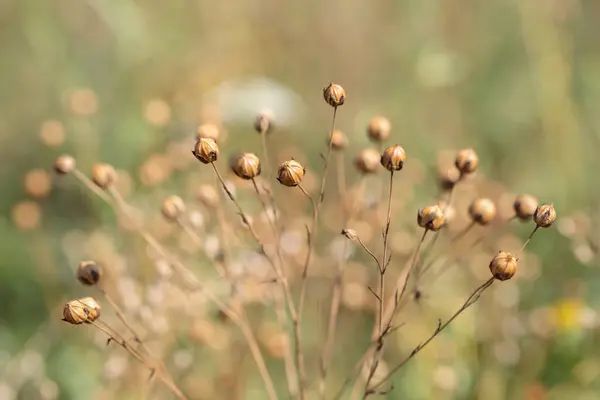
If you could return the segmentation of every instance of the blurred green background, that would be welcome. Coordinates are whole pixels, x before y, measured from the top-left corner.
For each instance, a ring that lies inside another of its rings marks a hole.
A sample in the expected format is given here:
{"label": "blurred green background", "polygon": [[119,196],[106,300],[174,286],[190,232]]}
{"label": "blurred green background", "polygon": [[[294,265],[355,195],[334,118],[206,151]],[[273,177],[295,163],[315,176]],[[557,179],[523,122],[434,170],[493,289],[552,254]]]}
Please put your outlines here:
{"label": "blurred green background", "polygon": [[[73,277],[73,258],[64,253],[65,234],[115,226],[115,217],[102,203],[88,195],[73,181],[50,176],[52,162],[59,154],[72,153],[85,173],[95,161],[105,161],[130,174],[129,188],[146,208],[155,207],[166,192],[186,193],[189,178],[175,165],[165,177],[152,173],[152,166],[166,156],[176,160],[179,150],[168,145],[192,138],[198,123],[217,121],[228,131],[225,154],[246,148],[260,149],[251,121],[262,108],[272,109],[281,130],[272,138],[273,146],[285,152],[290,143],[305,152],[308,166],[318,165],[332,110],[322,101],[322,88],[331,80],[343,85],[347,93],[346,104],[339,110],[337,126],[349,136],[351,154],[368,145],[364,130],[371,115],[384,114],[393,122],[393,140],[403,145],[409,154],[430,169],[439,150],[474,146],[480,154],[483,175],[502,182],[511,192],[529,192],[546,202],[553,202],[561,218],[573,216],[564,227],[546,232],[530,246],[544,266],[540,279],[526,284],[519,297],[524,310],[553,306],[577,321],[545,338],[543,363],[529,377],[527,365],[494,363],[478,382],[490,379],[493,395],[481,398],[472,374],[453,395],[422,391],[432,377],[423,375],[420,388],[394,394],[399,398],[600,399],[600,355],[597,324],[580,324],[580,310],[595,321],[600,302],[600,281],[597,274],[598,217],[600,126],[600,3],[596,0],[465,0],[313,1],[67,0],[1,0],[0,5],[0,160],[0,210],[0,399],[93,399],[103,352],[81,354],[87,340],[71,341],[72,333],[54,322],[61,299],[83,294]],[[527,335],[519,343],[523,358],[540,341]],[[44,339],[24,362],[21,357],[40,330]],[[116,247],[126,254],[129,241],[118,237]],[[419,382],[418,370],[409,375]]]}

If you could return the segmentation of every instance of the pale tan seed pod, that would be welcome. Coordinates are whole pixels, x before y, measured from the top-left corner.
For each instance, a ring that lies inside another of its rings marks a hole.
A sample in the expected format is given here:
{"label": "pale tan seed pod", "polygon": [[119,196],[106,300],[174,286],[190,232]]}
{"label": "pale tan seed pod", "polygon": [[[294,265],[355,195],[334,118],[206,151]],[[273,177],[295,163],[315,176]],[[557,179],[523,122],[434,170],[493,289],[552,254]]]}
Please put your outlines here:
{"label": "pale tan seed pod", "polygon": [[254,128],[258,133],[262,134],[266,134],[271,132],[274,126],[273,121],[272,115],[268,112],[261,112],[256,118],[254,122]]}
{"label": "pale tan seed pod", "polygon": [[345,228],[347,229],[343,229],[341,233],[343,235],[348,239],[354,241],[358,239],[358,235],[356,231],[353,229]]}
{"label": "pale tan seed pod", "polygon": [[449,168],[447,167],[437,167],[437,176],[438,182],[440,186],[443,190],[450,190],[459,182],[461,175],[460,171],[453,166]]}
{"label": "pale tan seed pod", "polygon": [[117,174],[115,170],[111,165],[104,163],[98,163],[94,165],[93,164],[92,169],[91,178],[94,183],[101,188],[105,189],[111,186],[116,182],[117,178]]}
{"label": "pale tan seed pod", "polygon": [[336,108],[344,104],[346,94],[344,89],[339,85],[334,83],[330,83],[327,87],[324,88],[323,93],[325,101],[331,106]]}
{"label": "pale tan seed pod", "polygon": [[365,173],[373,173],[377,172],[380,166],[380,161],[381,157],[378,151],[369,147],[368,149],[363,149],[356,157],[354,161],[355,166],[360,172]]}
{"label": "pale tan seed pod", "polygon": [[79,263],[76,276],[79,281],[80,282],[85,285],[92,286],[98,284],[102,276],[102,269],[96,262],[92,261],[83,261]]}
{"label": "pale tan seed pod", "polygon": [[161,209],[163,216],[167,219],[172,221],[176,220],[184,214],[185,210],[185,204],[181,197],[175,195],[171,195],[164,200]]}
{"label": "pale tan seed pod", "polygon": [[334,130],[332,133],[331,138],[331,143],[332,149],[338,150],[342,150],[346,148],[348,144],[348,140],[347,137],[342,131],[338,130]]}
{"label": "pale tan seed pod", "polygon": [[285,186],[292,187],[296,186],[300,184],[305,174],[305,168],[298,162],[294,160],[289,160],[281,163],[278,167],[278,172],[277,179],[281,184]]}
{"label": "pale tan seed pod", "polygon": [[88,321],[92,322],[99,318],[101,313],[101,309],[100,305],[95,298],[91,297],[85,297],[77,300],[84,305],[84,309],[88,316]]}
{"label": "pale tan seed pod", "polygon": [[251,153],[240,153],[232,157],[230,161],[230,167],[235,174],[239,177],[243,179],[248,180],[253,179],[260,175],[261,171],[261,166],[259,158],[255,154]]}
{"label": "pale tan seed pod", "polygon": [[87,297],[79,299],[68,301],[63,308],[63,321],[76,325],[88,322],[92,322],[99,318],[101,311],[101,307],[95,299],[91,297]]}
{"label": "pale tan seed pod", "polygon": [[448,224],[452,222],[456,216],[456,212],[457,213],[455,208],[452,204],[448,204],[448,202],[444,200],[442,200],[438,202],[438,206],[441,208],[444,213],[445,217],[445,223]]}
{"label": "pale tan seed pod", "polygon": [[492,259],[489,265],[489,268],[494,278],[498,280],[503,281],[510,279],[514,276],[518,268],[518,258],[507,252],[499,251]]}
{"label": "pale tan seed pod", "polygon": [[468,210],[470,216],[473,221],[481,225],[487,225],[495,218],[497,211],[495,203],[491,199],[485,198],[480,198],[474,200],[471,204]]}
{"label": "pale tan seed pod", "polygon": [[205,164],[213,163],[217,160],[219,153],[219,148],[215,140],[210,138],[200,138],[196,143],[192,152],[196,158],[200,161]]}
{"label": "pale tan seed pod", "polygon": [[538,205],[538,200],[533,196],[525,194],[517,196],[513,204],[513,208],[515,212],[515,216],[522,221],[527,221],[531,220],[537,209]]}
{"label": "pale tan seed pod", "polygon": [[549,227],[553,224],[556,219],[557,215],[554,207],[550,204],[543,204],[538,206],[533,216],[534,221],[538,227],[542,227],[545,228]]}
{"label": "pale tan seed pod", "polygon": [[442,209],[438,205],[434,205],[419,209],[417,217],[417,222],[420,227],[436,232],[440,230],[444,226],[446,222],[444,214]]}
{"label": "pale tan seed pod", "polygon": [[385,149],[382,154],[380,160],[381,165],[389,171],[392,172],[401,170],[406,159],[406,154],[404,150],[401,146],[397,145],[393,145]]}
{"label": "pale tan seed pod", "polygon": [[208,123],[199,125],[196,131],[196,140],[205,139],[211,139],[217,142],[221,136],[221,132],[218,126],[214,124]]}
{"label": "pale tan seed pod", "polygon": [[376,116],[371,118],[368,124],[367,129],[367,134],[369,138],[373,141],[377,142],[381,142],[386,140],[390,137],[391,131],[391,125],[390,121],[386,118],[382,116]]}
{"label": "pale tan seed pod", "polygon": [[217,207],[219,202],[219,195],[216,189],[210,185],[204,184],[200,185],[196,193],[196,198],[207,207]]}
{"label": "pale tan seed pod", "polygon": [[455,159],[455,165],[462,175],[467,174],[475,172],[478,166],[479,162],[478,156],[475,151],[471,148],[466,148],[468,149],[463,149],[458,152]]}
{"label": "pale tan seed pod", "polygon": [[62,155],[57,158],[54,163],[53,167],[55,172],[59,174],[68,174],[74,171],[76,167],[76,161],[72,156],[68,155]]}

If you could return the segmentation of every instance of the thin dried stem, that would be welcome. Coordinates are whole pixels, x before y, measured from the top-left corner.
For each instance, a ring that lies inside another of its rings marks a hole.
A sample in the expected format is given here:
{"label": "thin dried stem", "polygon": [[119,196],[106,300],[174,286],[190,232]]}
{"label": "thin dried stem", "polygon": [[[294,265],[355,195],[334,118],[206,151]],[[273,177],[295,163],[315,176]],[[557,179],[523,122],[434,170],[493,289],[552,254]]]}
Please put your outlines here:
{"label": "thin dried stem", "polygon": [[106,324],[103,325],[95,321],[89,321],[93,326],[100,330],[108,336],[110,341],[114,341],[115,342],[150,369],[152,376],[156,375],[175,395],[179,400],[187,400],[187,398],[174,382],[173,380],[165,370],[161,368],[155,368],[153,364],[141,355],[134,349],[125,340]]}
{"label": "thin dried stem", "polygon": [[541,226],[537,225],[536,226],[532,232],[522,246],[519,251],[518,254],[521,254],[529,243],[540,227]]}
{"label": "thin dried stem", "polygon": [[[328,168],[332,150],[332,138],[335,127],[335,123],[337,111],[337,107],[334,107],[332,121],[329,136],[328,150],[325,158],[325,162],[321,180],[320,188],[318,197],[315,201],[311,198],[313,205],[313,219],[308,234],[308,253],[304,265],[301,278],[300,298],[298,305],[298,312],[299,318],[301,318],[305,301],[308,272],[317,234],[317,227],[319,215],[319,210],[323,200],[327,177]],[[302,188],[300,189],[307,195],[309,194]]]}
{"label": "thin dried stem", "polygon": [[[340,257],[338,261],[336,274],[334,278],[329,316],[328,320],[326,337],[320,359],[319,394],[322,399],[325,395],[327,372],[333,356],[334,342],[337,326],[338,315],[341,302],[343,273],[346,265],[346,257]],[[338,191],[340,203],[344,205],[342,209],[342,218],[345,226],[351,218],[353,210],[347,210],[345,202],[347,198],[344,165],[344,151],[337,152],[336,163]],[[343,254],[346,254],[348,246],[348,240],[344,244]]]}
{"label": "thin dried stem", "polygon": [[286,300],[292,321],[294,337],[296,348],[296,368],[298,372],[298,377],[299,397],[303,400],[304,396],[302,376],[299,371],[304,370],[303,357],[301,347],[301,339],[298,314],[295,308],[292,295],[287,280],[282,272],[281,266],[277,264],[266,250],[254,228],[250,222],[247,216],[227,186],[215,164],[211,163],[214,171],[222,187],[237,209],[242,220],[247,226],[252,236],[269,262],[276,274],[278,282],[280,283]]}
{"label": "thin dried stem", "polygon": [[406,358],[390,370],[389,373],[370,389],[372,391],[370,394],[374,393],[373,391],[384,384],[389,378],[399,370],[414,357],[424,348],[437,336],[446,328],[462,313],[477,302],[482,293],[494,283],[495,279],[493,277],[474,290],[474,291],[465,302],[446,322],[442,323],[440,319],[438,326],[431,336],[414,348]]}
{"label": "thin dried stem", "polygon": [[84,173],[77,169],[73,170],[73,174],[84,186],[95,194],[108,204],[114,206],[113,200],[101,189],[87,177]]}
{"label": "thin dried stem", "polygon": [[[195,290],[199,290],[234,322],[241,330],[251,350],[269,396],[271,400],[277,399],[277,395],[272,380],[268,371],[257,341],[252,332],[242,319],[238,316],[236,312],[224,303],[214,294],[210,291],[175,257],[169,252],[149,233],[142,228],[136,225],[138,232],[147,243],[150,246],[159,254],[171,263],[174,269],[184,278],[184,282],[189,285]],[[113,197],[112,199],[105,195],[98,195],[104,200],[117,212],[121,212],[134,221],[133,216],[131,216],[129,207],[120,194],[116,189],[109,187],[109,191]],[[78,178],[94,193],[98,194],[97,190],[91,189],[96,186],[86,177],[82,174],[85,179]]]}

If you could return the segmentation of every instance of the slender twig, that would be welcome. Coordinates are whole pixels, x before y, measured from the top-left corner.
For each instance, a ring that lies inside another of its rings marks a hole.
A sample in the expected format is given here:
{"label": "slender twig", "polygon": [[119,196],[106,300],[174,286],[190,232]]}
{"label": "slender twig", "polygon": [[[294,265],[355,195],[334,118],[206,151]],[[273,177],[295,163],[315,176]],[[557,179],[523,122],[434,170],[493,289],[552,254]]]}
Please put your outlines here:
{"label": "slender twig", "polygon": [[[327,327],[327,333],[320,359],[319,396],[323,399],[325,395],[327,372],[333,356],[334,342],[337,326],[338,315],[340,307],[342,294],[342,281],[346,263],[346,257],[344,256],[338,259],[336,274],[334,278],[332,292],[330,309]],[[342,205],[342,218],[345,227],[352,217],[354,209],[347,209],[346,204],[347,199],[346,186],[346,180],[344,168],[344,151],[337,152],[336,162],[337,178],[339,200]],[[344,244],[343,254],[345,255],[349,244],[346,240]]]}
{"label": "slender twig", "polygon": [[522,246],[519,251],[519,254],[521,254],[529,243],[535,234],[538,230],[540,226],[538,225],[536,225],[536,226],[532,232]]}
{"label": "slender twig", "polygon": [[109,341],[113,341],[120,345],[124,349],[150,369],[152,376],[156,375],[180,400],[187,400],[187,398],[177,386],[165,370],[161,368],[155,368],[152,363],[145,358],[129,345],[127,341],[119,335],[112,329],[110,329],[106,323],[103,325],[98,322],[100,321],[87,321],[92,325],[103,332],[109,337]]}
{"label": "slender twig", "polygon": [[[271,400],[277,400],[276,391],[255,337],[251,330],[239,316],[236,312],[224,303],[214,294],[210,291],[174,256],[169,252],[148,232],[136,225],[137,231],[147,243],[150,246],[160,255],[170,262],[174,269],[184,278],[184,282],[190,285],[192,289],[199,290],[231,319],[241,330],[252,352],[260,374],[264,382],[268,395]],[[98,195],[117,212],[121,212],[133,221],[128,204],[124,200],[118,191],[113,188],[109,188],[109,191],[113,197]],[[97,190],[91,189],[96,186],[84,175],[77,178],[88,188],[94,193],[98,194]]]}
{"label": "slender twig", "polygon": [[294,337],[296,348],[296,368],[298,372],[298,385],[300,398],[303,400],[304,396],[302,376],[299,372],[304,369],[301,347],[301,337],[299,327],[299,321],[298,314],[294,305],[293,298],[287,280],[283,274],[281,267],[278,263],[274,261],[270,254],[266,250],[249,219],[227,186],[218,169],[214,163],[210,163],[223,189],[238,211],[240,216],[250,232],[253,238],[259,246],[262,252],[272,267],[276,275],[278,281],[281,285],[288,307],[292,321]]}
{"label": "slender twig", "polygon": [[423,342],[416,346],[406,358],[393,368],[376,384],[370,390],[375,390],[381,386],[395,373],[414,357],[448,326],[462,313],[478,301],[479,298],[484,291],[494,283],[495,279],[492,277],[476,289],[465,302],[446,322],[442,323],[441,320],[432,335]]}
{"label": "slender twig", "polygon": [[301,277],[301,282],[300,297],[298,305],[298,315],[301,318],[305,301],[308,272],[313,251],[316,240],[318,217],[319,219],[319,210],[323,200],[327,177],[328,168],[332,150],[332,138],[335,127],[335,123],[337,111],[337,107],[334,107],[332,121],[329,135],[328,148],[321,180],[320,191],[317,199],[313,201],[313,219],[311,223],[311,227],[308,233],[308,238],[309,246]]}

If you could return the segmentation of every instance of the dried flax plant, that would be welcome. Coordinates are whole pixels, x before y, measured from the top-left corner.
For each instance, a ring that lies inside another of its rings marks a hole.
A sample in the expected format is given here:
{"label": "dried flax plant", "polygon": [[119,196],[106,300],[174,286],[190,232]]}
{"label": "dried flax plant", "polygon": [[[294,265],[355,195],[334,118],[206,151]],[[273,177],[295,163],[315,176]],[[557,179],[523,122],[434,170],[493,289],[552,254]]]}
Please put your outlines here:
{"label": "dried flax plant", "polygon": [[[552,226],[557,214],[552,204],[539,204],[532,195],[520,195],[514,201],[513,214],[499,225],[503,226],[514,220],[535,222],[533,230],[520,249],[510,252],[502,250],[491,256],[488,268],[492,276],[480,283],[449,318],[439,318],[436,328],[407,354],[399,357],[390,340],[392,335],[400,335],[411,321],[402,312],[421,297],[422,282],[432,283],[453,266],[468,259],[471,250],[488,240],[499,214],[494,200],[486,197],[466,198],[460,187],[482,185],[475,177],[480,162],[477,153],[470,148],[457,151],[452,167],[438,167],[438,180],[444,194],[435,202],[417,210],[414,249],[401,253],[395,234],[404,228],[398,223],[406,214],[395,182],[411,163],[410,157],[401,145],[385,146],[393,128],[387,117],[375,116],[369,122],[366,135],[379,147],[362,149],[353,161],[360,179],[349,181],[345,168],[348,139],[336,126],[337,113],[347,98],[343,87],[332,82],[323,91],[324,99],[333,110],[320,179],[316,185],[305,185],[307,169],[293,157],[272,166],[268,138],[275,130],[274,117],[268,113],[259,114],[253,125],[260,136],[261,160],[254,152],[235,153],[227,163],[236,180],[231,182],[220,165],[220,131],[215,125],[201,124],[192,153],[211,183],[198,185],[198,198],[215,221],[216,251],[208,251],[209,231],[200,229],[191,221],[188,206],[181,196],[166,196],[160,209],[164,218],[204,253],[217,272],[215,279],[197,273],[183,252],[158,238],[139,212],[117,188],[118,174],[110,164],[95,163],[89,176],[78,169],[74,158],[65,154],[56,159],[54,169],[58,174],[74,176],[86,189],[103,200],[119,216],[129,221],[129,230],[139,235],[149,248],[174,298],[201,300],[188,307],[177,303],[178,318],[190,320],[173,330],[189,329],[191,337],[200,337],[204,344],[230,350],[230,359],[240,359],[239,347],[227,343],[229,326],[236,325],[245,341],[268,398],[364,398],[393,391],[392,377],[479,299],[495,282],[509,280],[517,273],[520,256],[539,229]],[[92,296],[67,301],[63,310],[63,320],[74,325],[92,325],[146,367],[152,379],[158,378],[176,399],[244,396],[245,364],[235,362],[225,368],[215,361],[216,375],[211,382],[177,378],[168,359],[170,351],[175,351],[172,339],[155,337],[148,321],[122,306],[123,298],[113,297],[115,282],[126,277],[98,261],[82,261],[77,268],[77,279],[88,287],[94,287],[109,305],[123,329],[100,318],[101,304]],[[335,362],[343,334],[338,327],[340,315],[352,306],[373,314],[371,341],[362,345],[362,353],[351,370]],[[329,307],[322,317],[306,304],[312,276],[327,276],[331,291]],[[367,277],[360,285],[351,286],[346,274],[351,263],[349,250],[354,247],[365,252],[356,254]],[[382,166],[387,187],[383,204],[368,205],[366,199],[368,182],[379,182]],[[268,267],[261,278],[235,268],[250,255]],[[320,343],[310,343],[308,333],[315,318],[326,319],[326,331]],[[331,257],[318,250],[328,231],[335,233],[341,246]],[[455,223],[456,201],[469,201],[467,222],[444,235]],[[293,190],[306,202],[298,207],[311,210],[309,215],[286,215],[283,202],[299,203]],[[337,195],[326,195],[329,170],[336,167]],[[283,361],[286,384],[274,379],[275,362]],[[466,241],[466,249],[458,257],[451,249]],[[374,207],[384,218],[368,218]],[[249,210],[254,205],[261,211],[262,220]],[[372,230],[381,231],[381,241],[373,240]],[[299,235],[298,221],[308,221]],[[246,186],[251,193],[250,203],[243,193]],[[150,310],[151,317],[169,310]],[[275,195],[275,180],[283,187]],[[435,262],[448,254],[440,268]],[[358,290],[355,303],[350,289]],[[360,292],[371,297],[361,301]],[[373,275],[376,285],[367,283]]]}

